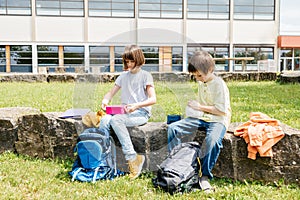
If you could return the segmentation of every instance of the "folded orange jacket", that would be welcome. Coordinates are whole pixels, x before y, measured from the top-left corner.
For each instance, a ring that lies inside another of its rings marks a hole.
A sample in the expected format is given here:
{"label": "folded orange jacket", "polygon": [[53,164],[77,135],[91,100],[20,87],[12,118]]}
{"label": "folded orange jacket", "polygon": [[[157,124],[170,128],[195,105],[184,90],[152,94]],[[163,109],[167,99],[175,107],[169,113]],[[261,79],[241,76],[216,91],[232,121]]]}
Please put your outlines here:
{"label": "folded orange jacket", "polygon": [[257,151],[261,157],[272,157],[273,155],[272,148],[279,140],[283,138],[285,134],[279,124],[278,120],[271,118],[267,115],[263,113],[259,112],[250,112],[250,120],[242,124],[235,129],[234,134],[236,136],[243,137],[245,141],[248,145],[248,158],[255,160]]}

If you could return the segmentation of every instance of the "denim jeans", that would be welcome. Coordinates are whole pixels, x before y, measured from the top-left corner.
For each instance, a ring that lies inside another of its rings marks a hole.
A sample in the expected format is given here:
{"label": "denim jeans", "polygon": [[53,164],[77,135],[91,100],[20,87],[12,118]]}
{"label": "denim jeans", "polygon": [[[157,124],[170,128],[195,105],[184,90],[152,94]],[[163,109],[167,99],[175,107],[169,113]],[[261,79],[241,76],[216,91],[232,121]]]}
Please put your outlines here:
{"label": "denim jeans", "polygon": [[[195,118],[191,118],[189,117],[173,123],[168,126],[168,148],[169,152],[177,145],[181,143],[181,138],[187,135],[191,137],[195,137],[194,132],[199,129],[205,129],[206,134],[201,146],[201,153],[200,157],[202,168],[202,175],[207,176],[211,179],[213,176],[211,171],[215,165],[217,160],[220,153],[221,148],[223,148],[222,141],[226,131],[226,129],[224,125],[220,123],[214,122],[208,122]],[[189,138],[189,140],[193,140],[195,138]]]}
{"label": "denim jeans", "polygon": [[117,136],[121,144],[123,153],[124,153],[125,157],[126,160],[130,160],[135,159],[135,158],[137,154],[134,149],[127,127],[132,127],[142,125],[148,122],[148,121],[150,117],[147,111],[140,109],[131,113],[125,114],[108,115],[108,114],[103,117],[100,122],[100,128],[106,128],[109,132],[112,128]]}

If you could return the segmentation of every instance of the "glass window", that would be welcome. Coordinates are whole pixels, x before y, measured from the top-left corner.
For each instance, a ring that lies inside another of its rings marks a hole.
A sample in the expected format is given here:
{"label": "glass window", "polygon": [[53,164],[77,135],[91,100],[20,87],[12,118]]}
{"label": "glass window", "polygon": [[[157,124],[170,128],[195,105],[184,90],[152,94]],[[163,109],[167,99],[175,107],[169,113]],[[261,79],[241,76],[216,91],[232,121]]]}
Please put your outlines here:
{"label": "glass window", "polygon": [[181,47],[172,47],[172,71],[182,71],[183,69],[183,48]]}
{"label": "glass window", "polygon": [[299,71],[300,69],[300,58],[294,58],[294,69],[295,71]]}
{"label": "glass window", "polygon": [[[91,46],[89,47],[90,59],[90,66],[94,67],[92,68],[99,67],[101,73],[102,72],[109,72],[110,70],[110,50],[108,46]],[[97,71],[99,71],[98,69]]]}
{"label": "glass window", "polygon": [[45,46],[39,45],[37,46],[38,62],[38,66],[41,67],[46,67],[53,66],[55,67],[59,65],[59,55],[58,46]]}
{"label": "glass window", "polygon": [[273,59],[274,59],[273,48],[260,48],[260,60]]}
{"label": "glass window", "polygon": [[229,6],[229,1],[231,0],[188,0],[187,3],[187,18],[192,19],[229,19],[229,11],[230,13]]}
{"label": "glass window", "polygon": [[31,15],[31,0],[1,0],[0,3],[0,14],[5,15]]}
{"label": "glass window", "polygon": [[294,52],[294,57],[300,57],[300,49],[296,49],[295,47]]}
{"label": "glass window", "polygon": [[94,17],[134,17],[134,0],[90,0],[88,1],[89,9],[89,16]]}
{"label": "glass window", "polygon": [[174,1],[168,0],[139,0],[139,17],[144,18],[183,18],[183,11],[182,13],[183,7],[183,1],[181,0],[172,0]]}
{"label": "glass window", "polygon": [[5,46],[0,46],[0,72],[6,72],[6,53]]}
{"label": "glass window", "polygon": [[292,49],[281,49],[280,52],[280,57],[292,57]]}
{"label": "glass window", "polygon": [[42,15],[51,16],[84,16],[84,0],[36,0],[36,14],[42,16]]}
{"label": "glass window", "polygon": [[11,46],[10,47],[10,58],[11,68],[11,72],[32,72],[32,47],[30,46],[25,46],[13,45]]}
{"label": "glass window", "polygon": [[[242,57],[252,57],[255,59],[244,61],[245,62],[246,62],[247,69],[245,70],[257,70],[257,64],[259,60],[263,60],[272,59],[274,58],[274,51],[273,47],[240,47],[236,46],[235,48],[234,46],[234,56],[235,58]],[[234,66],[235,70],[240,70],[243,68],[241,68],[243,61],[241,60],[235,60],[234,62]]]}
{"label": "glass window", "polygon": [[65,67],[71,67],[84,66],[84,46],[64,46],[63,50],[64,64]]}
{"label": "glass window", "polygon": [[235,0],[234,3],[234,19],[238,19],[257,20],[274,20],[275,16],[274,17],[275,7],[275,1],[273,0],[263,0],[265,1],[257,0]]}
{"label": "glass window", "polygon": [[203,46],[191,45],[187,47],[188,59],[197,51],[202,50],[206,51],[211,54],[213,58],[221,58],[215,60],[215,71],[228,71],[229,69],[228,64],[228,60],[223,59],[224,57],[228,57],[229,53],[229,47],[227,46],[209,46],[207,45]]}
{"label": "glass window", "polygon": [[[281,67],[281,70],[285,69],[289,70],[293,70],[293,69],[297,71],[300,70],[300,49],[298,48],[293,49],[289,48],[282,48],[284,49],[280,49],[279,53],[280,55],[281,63],[286,65],[285,67]],[[291,66],[294,65],[294,67]],[[294,57],[293,55],[294,52]],[[286,61],[283,61],[284,60]]]}
{"label": "glass window", "polygon": [[115,46],[114,49],[115,66],[115,71],[119,72],[122,71],[123,71],[123,62],[122,55],[124,52],[125,46]]}
{"label": "glass window", "polygon": [[145,47],[141,47],[142,50],[144,54],[145,58],[145,64],[143,68],[144,70],[149,71],[159,71],[159,47],[147,46],[143,46]]}

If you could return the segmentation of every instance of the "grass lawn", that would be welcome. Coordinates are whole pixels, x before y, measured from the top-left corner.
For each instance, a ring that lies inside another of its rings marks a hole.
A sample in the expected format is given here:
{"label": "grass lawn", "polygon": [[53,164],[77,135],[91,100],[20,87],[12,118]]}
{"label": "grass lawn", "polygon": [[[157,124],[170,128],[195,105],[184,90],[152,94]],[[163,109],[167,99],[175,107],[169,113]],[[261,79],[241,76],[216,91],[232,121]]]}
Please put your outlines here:
{"label": "grass lawn", "polygon": [[[274,199],[300,199],[300,191],[298,186],[292,185],[285,185],[281,179],[274,183],[264,184],[257,182],[237,182],[227,179],[221,179],[215,178],[211,184],[216,187],[216,192],[212,194],[206,194],[200,191],[182,195],[177,194],[173,196],[153,188],[151,181],[153,174],[149,172],[143,173],[141,177],[133,181],[129,180],[128,177],[121,177],[111,181],[100,181],[95,184],[75,182],[71,182],[70,178],[67,173],[72,165],[72,160],[41,160],[13,154],[8,152],[0,155],[0,199]],[[104,84],[62,83],[0,83],[0,107],[10,107],[23,106],[37,108],[44,112],[64,111],[72,107],[87,107],[95,111],[99,109],[102,96],[112,87],[114,83]],[[232,122],[248,121],[250,111],[256,111],[262,112],[290,126],[300,129],[300,84],[281,85],[275,82],[228,82],[231,98],[231,104],[233,112]],[[191,82],[185,84],[157,82],[156,87],[158,102],[153,108],[152,121],[166,121],[166,114],[183,114],[187,100],[192,99],[197,99],[197,83]],[[112,103],[119,104],[116,96]]]}
{"label": "grass lawn", "polygon": [[[64,111],[72,107],[81,108],[89,108],[95,111],[99,110],[103,95],[113,86],[113,83],[99,84],[69,83],[23,83],[17,82],[15,83],[0,83],[0,107],[26,106],[40,109],[43,112],[51,112]],[[232,122],[241,122],[249,120],[249,112],[262,112],[287,124],[295,128],[300,129],[300,84],[294,84],[282,85],[275,82],[228,82],[231,97],[232,115]],[[157,104],[153,105],[152,117],[149,121],[166,121],[166,114],[184,114],[186,104],[189,99],[197,99],[197,84],[194,82],[184,83],[186,84],[178,83],[156,82]],[[113,99],[112,104],[119,104],[118,95]]]}

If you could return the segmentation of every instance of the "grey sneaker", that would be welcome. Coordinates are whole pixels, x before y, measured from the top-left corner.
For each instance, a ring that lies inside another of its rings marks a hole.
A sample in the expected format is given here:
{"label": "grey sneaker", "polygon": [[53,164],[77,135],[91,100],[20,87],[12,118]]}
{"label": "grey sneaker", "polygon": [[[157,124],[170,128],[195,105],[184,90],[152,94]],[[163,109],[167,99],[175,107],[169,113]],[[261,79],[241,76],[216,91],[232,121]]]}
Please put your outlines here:
{"label": "grey sneaker", "polygon": [[138,177],[141,173],[142,168],[145,160],[145,156],[143,155],[137,155],[135,160],[128,161],[128,167],[130,174],[129,173],[129,178],[134,179]]}
{"label": "grey sneaker", "polygon": [[201,190],[202,190],[206,193],[210,193],[214,192],[214,188],[210,185],[209,180],[207,176],[202,176],[200,179],[200,184]]}

